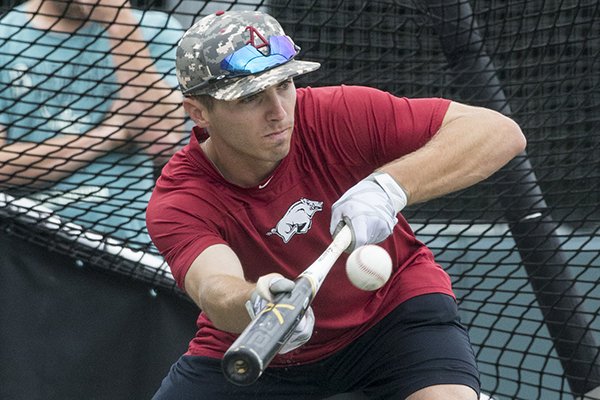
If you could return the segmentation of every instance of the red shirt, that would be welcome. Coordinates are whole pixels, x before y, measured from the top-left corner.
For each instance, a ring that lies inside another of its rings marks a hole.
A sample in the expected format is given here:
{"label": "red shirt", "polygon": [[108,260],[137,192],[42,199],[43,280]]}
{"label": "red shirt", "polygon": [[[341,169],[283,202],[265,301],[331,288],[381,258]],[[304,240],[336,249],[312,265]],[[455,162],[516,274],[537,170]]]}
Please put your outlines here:
{"label": "red shirt", "polygon": [[[148,228],[154,242],[167,261],[179,286],[183,289],[185,275],[195,258],[207,247],[216,244],[228,244],[240,258],[247,279],[254,281],[262,275],[277,271],[292,280],[317,258],[332,240],[329,230],[332,204],[348,189],[380,166],[420,148],[438,131],[450,101],[442,99],[405,99],[367,87],[334,87],[298,89],[294,131],[290,152],[263,187],[242,188],[225,181],[205,156],[198,143],[206,139],[204,131],[194,127],[190,143],[170,159],[158,181],[147,210]],[[395,262],[392,276],[382,288],[373,292],[362,291],[352,286],[345,274],[346,254],[342,255],[332,269],[312,304],[316,319],[313,335],[309,342],[295,351],[275,357],[272,366],[316,361],[347,345],[371,327],[401,303],[414,296],[435,292],[453,295],[449,277],[435,261],[430,250],[416,239],[406,220],[400,214],[393,235],[380,244],[389,252]],[[218,330],[202,312],[197,321],[199,330],[189,346],[188,354],[220,358],[237,336]]]}

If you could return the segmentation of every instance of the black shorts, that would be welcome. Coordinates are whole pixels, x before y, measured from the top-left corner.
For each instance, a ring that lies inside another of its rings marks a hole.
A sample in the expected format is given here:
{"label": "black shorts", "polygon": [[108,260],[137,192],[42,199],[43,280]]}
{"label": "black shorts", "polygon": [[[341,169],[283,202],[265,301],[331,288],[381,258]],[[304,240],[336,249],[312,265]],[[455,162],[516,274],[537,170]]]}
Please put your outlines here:
{"label": "black shorts", "polygon": [[479,376],[474,355],[466,329],[460,323],[455,302],[449,295],[431,294],[416,297],[405,302],[352,344],[327,358],[311,364],[281,368],[268,368],[255,384],[244,387],[235,386],[227,381],[222,374],[220,360],[203,357],[183,356],[173,366],[153,400],[242,399],[275,399],[279,400],[306,399],[323,399],[339,393],[362,392],[372,399],[403,399],[418,390],[429,386],[441,384],[459,384],[469,386],[479,393],[480,387]]}

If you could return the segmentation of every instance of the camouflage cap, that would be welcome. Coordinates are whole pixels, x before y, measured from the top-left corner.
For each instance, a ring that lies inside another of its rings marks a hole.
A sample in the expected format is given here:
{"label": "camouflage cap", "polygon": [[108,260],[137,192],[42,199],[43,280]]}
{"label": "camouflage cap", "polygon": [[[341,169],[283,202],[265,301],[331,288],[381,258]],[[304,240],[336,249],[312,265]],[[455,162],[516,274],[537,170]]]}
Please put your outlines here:
{"label": "camouflage cap", "polygon": [[[282,26],[272,16],[256,11],[221,11],[203,18],[193,25],[183,36],[178,45],[176,57],[176,71],[181,90],[186,95],[195,95],[206,94],[220,100],[233,100],[254,94],[292,77],[314,71],[320,67],[319,63],[291,59],[283,63],[255,74],[231,77],[229,72],[222,69],[221,61],[229,55],[250,43],[257,48],[261,47],[263,52],[270,49],[267,42],[271,36],[285,36]],[[260,42],[260,46],[255,45],[256,40]]]}

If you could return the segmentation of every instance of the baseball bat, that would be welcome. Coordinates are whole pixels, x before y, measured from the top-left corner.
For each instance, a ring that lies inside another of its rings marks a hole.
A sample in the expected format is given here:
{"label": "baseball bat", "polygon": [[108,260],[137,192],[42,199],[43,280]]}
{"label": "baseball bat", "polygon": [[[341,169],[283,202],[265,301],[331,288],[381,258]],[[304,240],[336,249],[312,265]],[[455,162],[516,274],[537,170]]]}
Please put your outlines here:
{"label": "baseball bat", "polygon": [[332,242],[320,256],[304,271],[296,278],[294,289],[290,292],[278,294],[272,303],[268,303],[256,316],[225,353],[222,362],[223,373],[229,381],[237,385],[244,386],[254,383],[287,341],[295,328],[301,320],[329,272],[339,257],[351,243],[352,235],[348,226],[344,226],[334,238]]}

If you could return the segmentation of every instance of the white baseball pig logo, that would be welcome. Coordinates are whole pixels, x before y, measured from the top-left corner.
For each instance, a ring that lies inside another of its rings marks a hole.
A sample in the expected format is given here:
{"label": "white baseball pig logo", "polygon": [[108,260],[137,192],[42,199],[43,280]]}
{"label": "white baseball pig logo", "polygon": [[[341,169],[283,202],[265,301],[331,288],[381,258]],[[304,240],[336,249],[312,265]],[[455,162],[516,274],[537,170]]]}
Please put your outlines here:
{"label": "white baseball pig logo", "polygon": [[276,227],[272,228],[267,234],[268,235],[276,234],[282,238],[285,244],[296,234],[306,234],[312,225],[312,219],[315,213],[322,210],[323,202],[315,201],[302,198],[289,208],[281,220],[277,223]]}

